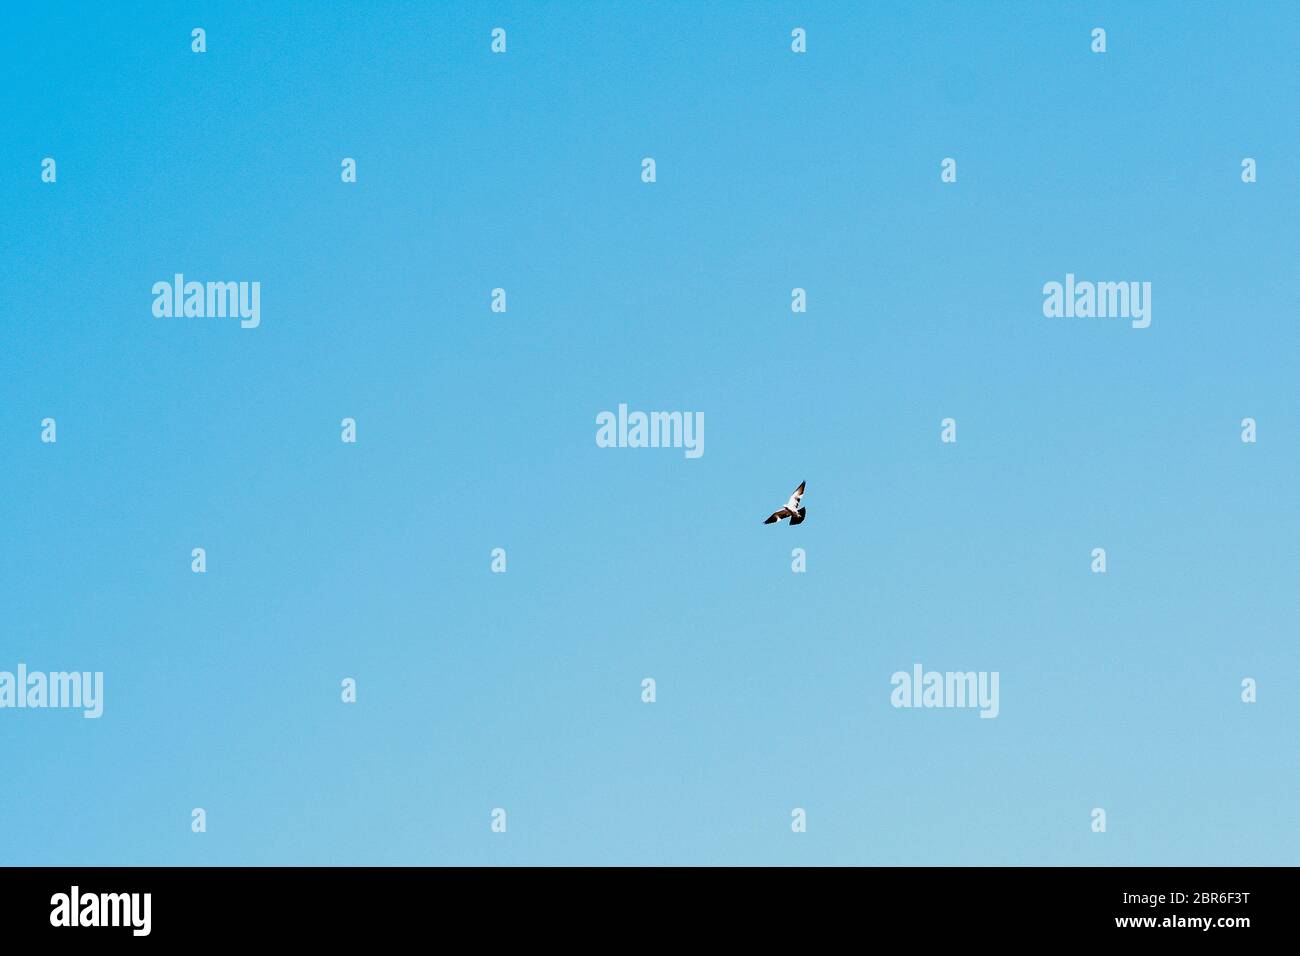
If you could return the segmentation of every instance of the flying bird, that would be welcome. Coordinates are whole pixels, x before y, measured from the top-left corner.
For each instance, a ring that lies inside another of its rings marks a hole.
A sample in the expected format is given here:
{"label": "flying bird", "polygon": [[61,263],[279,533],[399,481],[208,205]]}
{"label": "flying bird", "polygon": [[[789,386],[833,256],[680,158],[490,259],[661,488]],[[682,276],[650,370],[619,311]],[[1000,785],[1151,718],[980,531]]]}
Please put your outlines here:
{"label": "flying bird", "polygon": [[792,526],[800,524],[805,520],[806,508],[798,506],[804,493],[806,481],[801,483],[793,493],[784,507],[770,515],[763,524],[771,524],[788,517]]}

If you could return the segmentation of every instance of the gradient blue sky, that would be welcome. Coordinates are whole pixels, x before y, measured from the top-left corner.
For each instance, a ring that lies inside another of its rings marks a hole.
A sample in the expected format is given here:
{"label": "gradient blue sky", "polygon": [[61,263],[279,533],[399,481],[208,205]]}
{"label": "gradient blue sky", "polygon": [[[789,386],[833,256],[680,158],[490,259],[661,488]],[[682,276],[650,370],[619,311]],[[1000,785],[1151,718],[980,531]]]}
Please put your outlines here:
{"label": "gradient blue sky", "polygon": [[[0,710],[0,864],[1295,864],[1300,850],[1298,511],[1297,5],[662,3],[30,5],[5,11],[0,149],[0,668],[104,670],[106,714]],[[1002,715],[892,709],[889,676],[918,662],[936,670],[1000,670]],[[1153,325],[1043,318],[1041,287],[1065,276],[1153,282]],[[173,275],[262,282],[262,324],[152,317],[150,285]],[[596,448],[594,416],[618,405],[705,413],[705,454]],[[809,519],[798,529],[759,523],[804,478]],[[342,677],[358,678],[360,703],[339,703]],[[508,315],[488,311],[493,286],[509,290]],[[808,289],[808,314],[790,314],[791,287]],[[338,441],[343,416],[359,420],[358,444]],[[492,27],[508,29],[509,53],[489,53]],[[491,548],[508,549],[508,574],[489,573]],[[341,157],[357,158],[359,183],[339,182]],[[1239,441],[1242,417],[1259,420],[1259,444]],[[38,441],[43,417],[58,419],[58,445]],[[1109,574],[1088,573],[1096,546],[1109,550]],[[958,159],[959,182],[939,183],[942,157]],[[808,54],[789,52],[792,27],[808,29]],[[1107,28],[1109,53],[1089,52],[1092,27]],[[488,832],[495,806],[509,810],[509,833]],[[939,443],[943,417],[958,419],[958,444]],[[1092,807],[1107,808],[1109,832],[1089,832]],[[208,833],[190,833],[190,808],[207,809]],[[208,574],[190,574],[194,546],[208,549]],[[808,549],[808,573],[790,573],[792,547]],[[641,157],[657,158],[658,183],[640,182]],[[1243,156],[1258,159],[1259,182],[1239,181]],[[57,158],[58,183],[39,181],[42,157]],[[1238,700],[1245,676],[1259,681],[1258,704]],[[808,810],[808,833],[789,832],[794,806]],[[644,676],[658,680],[658,703],[640,703]],[[190,53],[194,26],[207,29],[208,53]]]}

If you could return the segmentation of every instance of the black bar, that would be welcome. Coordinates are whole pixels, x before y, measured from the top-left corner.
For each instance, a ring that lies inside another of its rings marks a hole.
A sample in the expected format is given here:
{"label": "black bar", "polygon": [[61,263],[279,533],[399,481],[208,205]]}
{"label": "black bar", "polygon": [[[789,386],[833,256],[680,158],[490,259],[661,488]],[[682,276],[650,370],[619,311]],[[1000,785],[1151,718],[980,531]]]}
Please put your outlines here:
{"label": "black bar", "polygon": [[[1102,937],[1178,945],[1199,938],[1221,945],[1286,932],[1290,916],[1284,910],[1297,874],[1290,868],[988,868],[684,869],[291,868],[17,868],[0,871],[0,921],[6,941],[94,944],[110,940],[156,940],[168,945],[277,940],[368,943],[395,940],[432,930],[450,941],[457,932],[534,935],[533,941],[596,932],[622,934],[608,939],[704,930],[760,940],[774,934],[835,928],[857,933],[923,930],[924,939],[1076,939]],[[77,921],[117,921],[117,926],[70,926],[74,885],[78,904]]]}

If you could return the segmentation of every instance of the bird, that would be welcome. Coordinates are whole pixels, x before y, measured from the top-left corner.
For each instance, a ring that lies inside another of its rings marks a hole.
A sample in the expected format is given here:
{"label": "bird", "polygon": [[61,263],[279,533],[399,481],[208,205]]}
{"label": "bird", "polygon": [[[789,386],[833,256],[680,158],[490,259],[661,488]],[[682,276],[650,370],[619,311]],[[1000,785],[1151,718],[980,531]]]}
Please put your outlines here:
{"label": "bird", "polygon": [[799,484],[784,507],[773,513],[765,520],[763,524],[771,524],[788,517],[792,526],[800,524],[805,520],[806,508],[798,506],[804,493],[806,481]]}

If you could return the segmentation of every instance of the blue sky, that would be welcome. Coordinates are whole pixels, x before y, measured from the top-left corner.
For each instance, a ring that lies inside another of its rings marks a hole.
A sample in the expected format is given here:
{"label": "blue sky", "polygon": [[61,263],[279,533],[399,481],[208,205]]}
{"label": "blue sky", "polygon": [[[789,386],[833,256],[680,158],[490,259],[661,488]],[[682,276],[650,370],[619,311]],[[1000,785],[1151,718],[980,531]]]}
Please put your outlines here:
{"label": "blue sky", "polygon": [[[0,131],[0,529],[0,669],[103,670],[105,714],[0,709],[0,862],[19,864],[1293,864],[1297,859],[1297,464],[1297,9],[1294,4],[450,4],[78,6],[11,11],[0,35],[5,121]],[[1000,672],[1000,715],[890,707],[891,673],[925,668]],[[260,281],[262,323],[152,316],[150,287],[179,271],[194,279]],[[1043,283],[1083,278],[1152,282],[1153,324],[1043,317]],[[618,407],[704,412],[706,453],[596,447],[595,414]],[[796,529],[759,522],[806,478],[808,520]],[[1108,574],[1089,573],[1092,548],[1107,548]],[[1258,680],[1258,704],[1239,701],[1241,678]],[[489,312],[491,288],[508,290],[507,314]],[[341,418],[358,420],[357,444],[339,442]],[[491,808],[508,810],[508,833],[490,833]],[[342,157],[357,159],[358,183],[339,182]],[[942,418],[958,420],[957,444],[938,441]],[[793,287],[808,289],[808,313],[790,313]],[[791,548],[807,549],[808,573],[791,574]],[[192,547],[207,549],[207,574],[190,573]],[[58,443],[40,443],[42,418],[58,420]],[[942,158],[958,160],[958,182],[939,182]],[[489,572],[494,547],[508,550],[508,573]],[[207,810],[208,832],[190,833],[191,808]],[[1108,832],[1090,832],[1091,808],[1107,809]],[[346,676],[360,685],[355,706],[338,700]],[[190,52],[191,28],[207,29],[207,53]],[[808,53],[789,51],[795,26],[808,30]],[[1245,416],[1258,420],[1258,443],[1239,441]],[[808,832],[791,833],[791,808],[807,810]],[[488,49],[496,26],[508,30],[506,55]],[[658,702],[641,703],[642,678],[657,679]],[[1258,160],[1258,183],[1240,181],[1245,156]],[[1095,26],[1107,29],[1107,53],[1088,49]],[[57,159],[57,183],[40,182],[45,156]],[[644,156],[656,158],[657,183],[639,179]]]}

